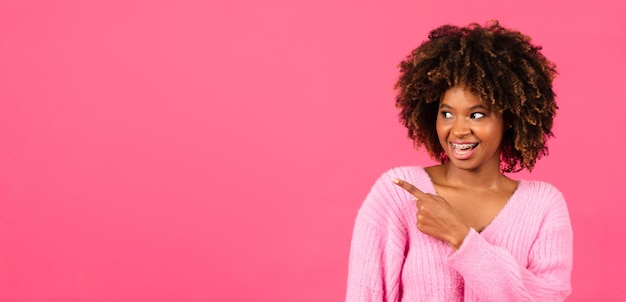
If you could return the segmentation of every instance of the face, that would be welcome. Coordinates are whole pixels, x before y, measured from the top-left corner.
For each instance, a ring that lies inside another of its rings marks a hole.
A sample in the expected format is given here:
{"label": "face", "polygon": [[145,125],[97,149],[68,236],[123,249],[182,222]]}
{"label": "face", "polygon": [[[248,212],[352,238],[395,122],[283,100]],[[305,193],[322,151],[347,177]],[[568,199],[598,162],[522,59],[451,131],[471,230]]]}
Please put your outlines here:
{"label": "face", "polygon": [[440,143],[449,158],[452,165],[465,170],[474,170],[486,168],[500,168],[500,146],[504,131],[504,124],[502,118],[490,111],[478,95],[467,88],[461,87],[453,87],[445,92],[440,102],[436,126]]}

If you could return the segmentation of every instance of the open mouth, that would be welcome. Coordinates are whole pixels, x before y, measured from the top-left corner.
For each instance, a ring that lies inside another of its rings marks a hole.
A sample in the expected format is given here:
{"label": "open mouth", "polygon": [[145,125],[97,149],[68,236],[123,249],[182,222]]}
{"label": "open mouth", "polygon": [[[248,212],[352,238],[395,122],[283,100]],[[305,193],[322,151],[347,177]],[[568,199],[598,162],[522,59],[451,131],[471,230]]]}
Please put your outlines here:
{"label": "open mouth", "polygon": [[457,154],[461,155],[465,154],[470,151],[477,147],[479,143],[467,143],[461,144],[451,143],[451,146]]}

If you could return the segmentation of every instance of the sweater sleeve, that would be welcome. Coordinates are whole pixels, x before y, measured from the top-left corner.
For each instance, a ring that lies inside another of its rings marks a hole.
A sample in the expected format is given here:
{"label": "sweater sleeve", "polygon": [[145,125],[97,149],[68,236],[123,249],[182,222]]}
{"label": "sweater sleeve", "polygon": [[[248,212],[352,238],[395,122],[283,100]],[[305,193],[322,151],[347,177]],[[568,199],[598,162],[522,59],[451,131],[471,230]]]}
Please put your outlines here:
{"label": "sweater sleeve", "polygon": [[551,204],[542,223],[529,253],[527,266],[521,266],[508,251],[500,247],[492,245],[473,229],[469,233],[458,251],[451,255],[448,263],[463,276],[466,288],[471,288],[472,294],[482,301],[562,301],[571,293],[571,276],[573,253],[573,234],[565,200],[559,191],[552,193]]}
{"label": "sweater sleeve", "polygon": [[389,176],[384,174],[378,180],[366,198],[357,215],[350,250],[346,301],[350,302],[365,301],[371,302],[376,301],[399,301],[401,292],[401,274],[404,257],[404,251],[406,244],[406,229],[398,204],[393,201],[398,199],[396,190],[387,183],[391,183]]}

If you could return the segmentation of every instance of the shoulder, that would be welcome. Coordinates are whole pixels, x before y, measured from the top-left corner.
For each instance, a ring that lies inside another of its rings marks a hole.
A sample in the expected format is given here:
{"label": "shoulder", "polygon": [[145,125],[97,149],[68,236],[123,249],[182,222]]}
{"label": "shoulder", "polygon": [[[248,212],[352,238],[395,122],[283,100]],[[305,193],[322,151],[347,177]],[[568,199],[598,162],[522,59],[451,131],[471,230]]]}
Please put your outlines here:
{"label": "shoulder", "polygon": [[411,183],[417,187],[427,187],[432,184],[429,176],[424,167],[418,166],[401,166],[392,168],[386,171],[379,177],[379,181],[386,180],[387,185],[391,184],[391,179],[396,178],[404,180]]}
{"label": "shoulder", "polygon": [[370,222],[378,224],[383,221],[398,220],[403,220],[407,214],[415,205],[410,194],[403,189],[394,184],[391,180],[395,178],[401,179],[411,183],[419,188],[422,188],[429,183],[428,175],[422,167],[418,166],[403,166],[389,169],[381,174],[372,186],[359,211],[359,215]]}
{"label": "shoulder", "polygon": [[389,199],[407,198],[412,199],[408,193],[403,189],[399,187],[391,181],[395,178],[400,179],[410,183],[417,187],[423,191],[428,192],[432,186],[429,176],[423,167],[419,166],[402,166],[398,167],[392,168],[382,173],[371,188],[370,195],[375,195]]}
{"label": "shoulder", "polygon": [[535,200],[540,200],[546,202],[564,202],[564,197],[561,191],[556,187],[548,182],[532,180],[521,180],[518,190],[526,196]]}
{"label": "shoulder", "polygon": [[561,216],[568,219],[569,215],[565,198],[562,192],[555,186],[549,183],[541,181],[521,180],[518,189],[520,191],[519,197],[524,200],[524,205],[538,214],[543,213],[541,216]]}

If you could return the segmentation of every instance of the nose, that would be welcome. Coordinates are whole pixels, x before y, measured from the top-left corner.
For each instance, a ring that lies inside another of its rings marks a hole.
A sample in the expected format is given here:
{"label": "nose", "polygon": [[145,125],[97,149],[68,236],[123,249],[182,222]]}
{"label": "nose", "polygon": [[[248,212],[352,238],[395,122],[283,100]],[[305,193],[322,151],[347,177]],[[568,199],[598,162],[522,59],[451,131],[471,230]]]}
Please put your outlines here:
{"label": "nose", "polygon": [[452,134],[458,138],[461,138],[470,134],[471,133],[471,129],[469,125],[469,121],[466,119],[460,118],[462,119],[457,119],[454,123],[452,131]]}

